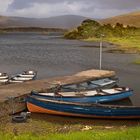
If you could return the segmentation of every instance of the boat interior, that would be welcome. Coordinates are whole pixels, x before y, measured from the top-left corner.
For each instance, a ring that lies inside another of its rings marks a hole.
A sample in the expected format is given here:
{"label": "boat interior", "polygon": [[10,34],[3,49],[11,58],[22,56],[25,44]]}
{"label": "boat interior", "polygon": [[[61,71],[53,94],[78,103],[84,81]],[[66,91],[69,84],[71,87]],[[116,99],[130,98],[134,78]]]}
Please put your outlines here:
{"label": "boat interior", "polygon": [[55,96],[70,97],[85,96],[95,96],[106,95],[110,95],[120,93],[124,91],[129,91],[129,88],[127,88],[125,89],[120,87],[120,88],[105,89],[99,89],[90,91],[86,91],[72,92],[63,92],[49,93],[38,93],[36,94],[47,96]]}
{"label": "boat interior", "polygon": [[62,92],[66,92],[75,91],[75,92],[79,90],[87,90],[85,89],[89,90],[92,89],[90,90],[95,89],[100,87],[104,87],[113,84],[111,85],[115,84],[114,85],[118,83],[114,80],[107,78],[105,78],[103,79],[96,80],[83,82],[82,83],[74,84],[62,85],[60,89]]}

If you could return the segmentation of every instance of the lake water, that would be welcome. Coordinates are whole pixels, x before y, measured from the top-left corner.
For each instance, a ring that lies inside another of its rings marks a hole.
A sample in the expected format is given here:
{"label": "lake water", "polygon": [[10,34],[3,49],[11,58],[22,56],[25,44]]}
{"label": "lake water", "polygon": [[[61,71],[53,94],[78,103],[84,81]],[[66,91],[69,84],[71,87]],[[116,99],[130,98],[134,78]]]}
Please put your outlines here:
{"label": "lake water", "polygon": [[[99,68],[99,48],[91,46],[98,46],[99,43],[95,43],[73,40],[67,40],[63,39],[61,34],[57,33],[49,33],[48,35],[44,35],[39,33],[9,33],[5,34],[0,34],[0,72],[6,72],[11,75],[13,75],[29,69],[33,69],[38,71],[38,79],[48,78],[50,77],[66,75],[70,75],[77,72],[94,68]],[[134,91],[134,95],[130,98],[134,105],[140,105],[140,66],[131,63],[140,56],[139,55],[131,54],[115,54],[103,52],[103,61],[102,68],[104,69],[117,71],[116,72],[120,80],[120,85],[131,87]],[[104,45],[108,45],[107,43]]]}

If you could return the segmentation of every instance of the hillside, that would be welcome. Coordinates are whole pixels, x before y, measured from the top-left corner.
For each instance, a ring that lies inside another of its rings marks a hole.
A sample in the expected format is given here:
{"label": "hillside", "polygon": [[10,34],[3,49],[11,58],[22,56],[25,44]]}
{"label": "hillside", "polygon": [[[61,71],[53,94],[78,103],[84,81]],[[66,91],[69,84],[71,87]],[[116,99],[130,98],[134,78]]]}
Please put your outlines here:
{"label": "hillside", "polygon": [[[76,27],[80,25],[80,23],[84,20],[89,18],[81,16],[75,15],[62,15],[64,16],[60,16],[45,18],[32,18],[16,17],[12,17],[0,16],[0,28],[6,27],[33,27],[50,28],[60,28],[71,29]],[[105,24],[110,23],[114,25],[118,22],[124,24],[124,25],[128,25],[133,26],[140,27],[140,11],[138,11],[136,12],[130,13],[118,16],[105,19],[101,20],[97,20],[101,23]]]}
{"label": "hillside", "polygon": [[1,28],[14,27],[34,27],[51,28],[59,28],[70,29],[75,27],[79,25],[82,21],[86,19],[86,17],[73,15],[65,15],[63,16],[59,16],[47,18],[39,18],[41,19],[33,18],[16,17],[12,17],[0,16],[0,26]]}
{"label": "hillside", "polygon": [[122,15],[109,18],[101,20],[100,21],[101,23],[106,24],[111,23],[109,24],[115,25],[117,22],[122,24],[127,25],[138,27],[140,27],[140,11],[136,11],[138,12],[134,12]]}

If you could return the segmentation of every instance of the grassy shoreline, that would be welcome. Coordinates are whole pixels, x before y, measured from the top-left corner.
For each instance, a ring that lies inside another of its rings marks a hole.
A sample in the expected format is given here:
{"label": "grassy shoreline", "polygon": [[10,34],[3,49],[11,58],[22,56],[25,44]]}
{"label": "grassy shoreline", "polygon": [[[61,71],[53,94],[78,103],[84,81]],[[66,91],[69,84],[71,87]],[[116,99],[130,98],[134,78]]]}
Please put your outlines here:
{"label": "grassy shoreline", "polygon": [[[108,37],[107,39],[107,37],[102,40],[104,41],[115,44],[117,47],[115,48],[110,49],[109,52],[116,53],[114,52],[127,53],[138,53],[139,55],[140,51],[140,44],[139,39],[140,41],[140,36],[136,36],[138,37],[128,37],[130,38],[124,37]],[[84,40],[86,41],[100,41],[100,39],[98,38],[92,37],[94,38],[90,38]]]}
{"label": "grassy shoreline", "polygon": [[120,130],[90,130],[78,132],[66,133],[47,134],[41,135],[29,133],[18,135],[19,134],[14,134],[6,133],[8,134],[0,133],[0,139],[5,140],[14,140],[12,139],[19,140],[125,140],[123,139],[132,140],[140,140],[140,127],[135,127],[133,128],[127,128]]}
{"label": "grassy shoreline", "polygon": [[40,114],[32,114],[31,118],[26,121],[28,122],[22,123],[12,123],[11,120],[11,116],[4,117],[0,119],[0,139],[5,140],[14,140],[12,139],[19,140],[93,140],[91,139],[96,140],[107,139],[112,140],[125,139],[130,138],[127,140],[133,140],[132,138],[140,139],[140,120],[105,120],[76,118],[66,117],[48,115]]}
{"label": "grassy shoreline", "polygon": [[134,63],[135,64],[140,65],[140,58],[139,60],[135,60]]}

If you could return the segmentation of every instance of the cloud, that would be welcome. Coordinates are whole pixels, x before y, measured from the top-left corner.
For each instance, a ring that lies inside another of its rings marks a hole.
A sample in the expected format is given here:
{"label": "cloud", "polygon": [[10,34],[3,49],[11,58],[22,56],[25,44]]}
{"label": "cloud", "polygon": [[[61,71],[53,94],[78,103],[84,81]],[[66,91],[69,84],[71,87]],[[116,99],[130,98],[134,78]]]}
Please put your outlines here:
{"label": "cloud", "polygon": [[11,2],[11,6],[10,4],[9,9],[14,9],[12,10],[17,9],[22,9],[31,7],[35,4],[33,3],[40,3],[38,4],[42,3],[46,3],[46,1],[44,0],[14,0],[12,4]]}
{"label": "cloud", "polygon": [[[1,3],[5,3],[5,5],[3,11],[5,11],[5,14],[10,15],[18,16],[33,17],[43,18],[53,16],[71,14],[80,15],[97,18],[105,18],[107,17],[125,13],[133,11],[140,9],[140,0],[5,0],[5,1]],[[1,4],[0,7],[2,7]],[[4,9],[8,8],[7,9],[7,10]],[[1,14],[1,10],[0,12]]]}
{"label": "cloud", "polygon": [[11,3],[12,5],[13,0],[3,0],[5,1],[0,1],[0,14],[4,14],[5,12],[8,8]]}
{"label": "cloud", "polygon": [[129,9],[133,8],[132,9],[140,6],[140,0],[14,0],[12,4],[11,3],[11,7],[15,8],[16,9],[31,7],[34,4],[32,3],[36,3],[41,4],[39,3],[51,4],[66,3],[64,2],[69,3],[75,3],[73,2],[83,3],[85,2],[90,4],[94,6],[105,8],[120,9]]}
{"label": "cloud", "polygon": [[90,4],[89,6],[86,2],[79,2],[75,1],[71,2],[64,1],[60,3],[53,3],[52,5],[52,2],[48,3],[44,3],[43,0],[41,3],[35,2],[31,4],[28,3],[28,8],[23,6],[21,7],[23,8],[19,8],[19,5],[18,8],[14,9],[9,9],[9,14],[11,15],[13,14],[17,16],[35,17],[39,17],[41,18],[51,16],[61,15],[68,14],[76,14],[78,15],[81,10],[82,13],[83,9],[85,11],[86,9],[88,13],[88,8],[90,8]]}

